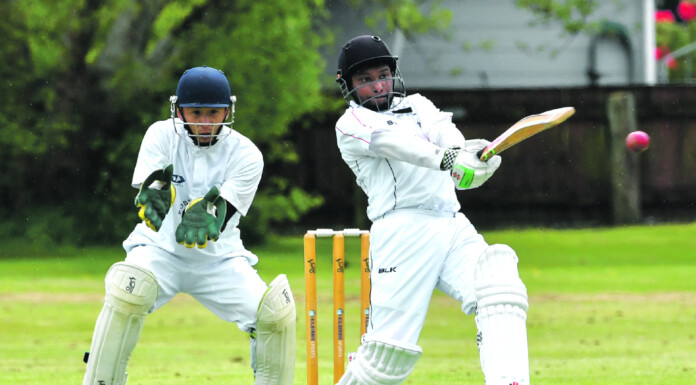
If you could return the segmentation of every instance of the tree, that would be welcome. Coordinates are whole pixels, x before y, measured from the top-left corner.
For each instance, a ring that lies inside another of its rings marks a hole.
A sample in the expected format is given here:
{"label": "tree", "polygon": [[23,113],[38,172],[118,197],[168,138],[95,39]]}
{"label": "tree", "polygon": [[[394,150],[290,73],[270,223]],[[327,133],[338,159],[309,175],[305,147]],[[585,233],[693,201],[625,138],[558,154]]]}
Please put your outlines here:
{"label": "tree", "polygon": [[[3,92],[11,98],[1,109],[3,172],[1,179],[3,214],[15,217],[14,226],[7,225],[6,234],[42,234],[46,240],[84,242],[121,240],[137,220],[131,202],[134,191],[130,186],[130,179],[142,135],[150,122],[169,117],[168,95],[173,94],[176,82],[185,69],[204,64],[224,69],[239,100],[235,128],[259,144],[268,163],[293,161],[296,155],[283,139],[290,122],[321,106],[322,95],[317,80],[324,65],[316,49],[323,41],[311,20],[323,13],[320,1],[300,0],[285,2],[196,0],[192,1],[159,1],[112,0],[101,2],[90,0],[69,2],[45,0],[30,2],[2,2],[3,12],[20,16],[1,27],[8,41],[0,49],[2,53],[16,59],[12,65],[2,65]],[[275,175],[261,186],[256,204],[262,216],[256,225],[265,227],[270,219],[293,218],[321,202],[321,198],[308,195],[285,181],[284,176]]]}
{"label": "tree", "polygon": [[[322,89],[325,64],[319,53],[321,47],[333,41],[324,0],[273,1],[269,0],[155,0],[143,2],[135,0],[25,0],[0,3],[0,12],[15,15],[0,26],[4,38],[0,51],[8,59],[0,63],[0,90],[6,99],[0,106],[0,214],[6,219],[0,227],[5,237],[30,238],[32,243],[71,242],[76,244],[120,241],[138,220],[132,202],[131,176],[142,136],[149,123],[169,117],[168,96],[174,93],[177,80],[186,69],[203,64],[219,68],[228,75],[233,92],[238,98],[235,128],[255,141],[264,154],[266,165],[264,177],[251,212],[240,224],[248,239],[260,241],[272,222],[297,221],[302,214],[322,203],[322,198],[305,192],[293,184],[292,177],[283,174],[283,167],[299,158],[288,138],[290,127],[305,116],[337,108],[338,94]],[[406,33],[419,33],[439,23],[415,10],[426,5],[426,1],[381,0],[372,16],[386,19],[390,28],[400,28]],[[431,12],[435,20],[447,15],[436,8]],[[352,1],[355,6],[366,5],[368,1]]]}
{"label": "tree", "polygon": [[387,30],[391,32],[399,29],[408,39],[420,34],[437,33],[446,35],[448,31],[453,16],[451,11],[444,7],[444,0],[347,0],[348,5],[357,9],[370,9],[364,22],[370,27],[375,28],[383,22]]}
{"label": "tree", "polygon": [[[572,39],[579,34],[584,33],[593,34],[598,32],[601,28],[601,22],[592,22],[588,20],[594,11],[599,7],[600,3],[598,0],[567,0],[563,1],[551,0],[515,0],[516,5],[521,8],[530,11],[534,17],[530,25],[535,26],[540,26],[552,24],[560,24],[562,29],[558,39],[564,42],[555,47],[536,47],[536,50],[549,50],[552,57],[557,55],[568,43]],[[521,50],[530,50],[526,42],[518,42],[517,45]]]}

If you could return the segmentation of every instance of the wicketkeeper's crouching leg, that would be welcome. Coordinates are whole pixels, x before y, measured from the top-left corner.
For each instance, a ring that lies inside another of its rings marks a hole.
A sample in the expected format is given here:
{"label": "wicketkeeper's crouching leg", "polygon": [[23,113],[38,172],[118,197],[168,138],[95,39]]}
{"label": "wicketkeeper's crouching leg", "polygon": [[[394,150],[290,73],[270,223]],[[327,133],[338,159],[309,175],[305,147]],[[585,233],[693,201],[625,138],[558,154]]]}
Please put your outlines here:
{"label": "wicketkeeper's crouching leg", "polygon": [[105,279],[106,289],[105,303],[96,323],[90,350],[87,361],[87,367],[83,385],[124,385],[127,380],[126,367],[130,356],[140,336],[146,315],[157,299],[158,287],[154,274],[137,266],[122,262],[113,265],[108,271]]}
{"label": "wicketkeeper's crouching leg", "polygon": [[487,385],[529,384],[529,368],[526,323],[528,304],[526,288],[519,276],[517,267],[518,257],[508,245],[493,245],[488,247],[480,257],[475,270],[475,288],[477,301],[476,322],[478,329],[478,341],[482,368]]}
{"label": "wicketkeeper's crouching leg", "polygon": [[420,358],[422,351],[420,347],[416,345],[392,341],[366,340],[360,345],[356,354],[349,364],[346,371],[336,385],[397,385],[403,383],[413,370],[416,362]]}
{"label": "wicketkeeper's crouching leg", "polygon": [[252,364],[255,374],[255,385],[292,385],[294,376],[296,341],[295,329],[296,321],[296,311],[294,299],[285,275],[279,275],[270,284],[259,305],[256,333],[252,337],[251,350]]}

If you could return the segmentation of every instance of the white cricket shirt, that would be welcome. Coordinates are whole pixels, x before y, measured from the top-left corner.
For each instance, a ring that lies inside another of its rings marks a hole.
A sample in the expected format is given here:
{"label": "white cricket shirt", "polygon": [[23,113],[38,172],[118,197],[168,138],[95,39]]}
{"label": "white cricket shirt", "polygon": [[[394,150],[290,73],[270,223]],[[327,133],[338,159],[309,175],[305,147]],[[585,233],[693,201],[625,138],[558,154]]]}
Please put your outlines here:
{"label": "white cricket shirt", "polygon": [[[244,248],[237,226],[242,215],[246,215],[256,193],[263,169],[263,158],[261,153],[252,141],[229,127],[222,127],[223,134],[229,132],[228,136],[209,147],[197,147],[187,135],[182,121],[176,118],[176,125],[169,119],[154,123],[148,129],[142,141],[131,185],[136,188],[154,171],[173,163],[174,169],[172,182],[176,191],[175,201],[158,232],[153,231],[142,222],[138,224],[123,244],[126,251],[140,245],[153,245],[183,258],[209,259],[217,259],[235,256],[245,256],[251,265],[257,264],[258,258]],[[206,248],[187,248],[175,241],[175,231],[181,220],[184,210],[192,200],[202,197],[216,184],[220,189],[221,196],[238,210],[229,221],[217,241],[208,241]],[[176,134],[175,129],[184,136]]]}
{"label": "white cricket shirt", "polygon": [[352,102],[336,125],[337,142],[343,159],[356,175],[357,183],[368,196],[367,216],[373,222],[391,210],[406,209],[420,209],[443,212],[457,212],[461,208],[455,193],[454,184],[448,172],[439,169],[445,148],[456,145],[463,147],[465,138],[452,122],[452,114],[441,111],[428,99],[417,93],[395,102],[399,105],[391,111],[376,112]]}

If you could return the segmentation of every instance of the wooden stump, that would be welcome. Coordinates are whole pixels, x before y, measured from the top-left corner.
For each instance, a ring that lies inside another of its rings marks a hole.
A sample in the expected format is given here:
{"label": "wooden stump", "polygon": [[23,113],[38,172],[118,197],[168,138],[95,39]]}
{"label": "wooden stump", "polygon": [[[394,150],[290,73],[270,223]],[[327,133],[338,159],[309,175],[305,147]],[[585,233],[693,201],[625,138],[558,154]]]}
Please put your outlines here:
{"label": "wooden stump", "polygon": [[607,106],[607,114],[609,122],[609,162],[612,193],[612,204],[613,212],[612,218],[614,224],[626,224],[637,223],[641,218],[640,172],[638,155],[628,150],[625,143],[626,136],[631,132],[637,130],[635,106],[635,100],[632,93],[624,91],[617,91],[609,95]]}

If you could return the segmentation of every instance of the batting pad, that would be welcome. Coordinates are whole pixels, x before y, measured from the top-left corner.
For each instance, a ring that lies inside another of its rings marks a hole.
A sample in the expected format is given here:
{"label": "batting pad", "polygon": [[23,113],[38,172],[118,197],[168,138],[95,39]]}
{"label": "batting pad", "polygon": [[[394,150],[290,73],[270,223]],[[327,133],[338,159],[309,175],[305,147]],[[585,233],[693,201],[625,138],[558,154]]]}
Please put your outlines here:
{"label": "batting pad", "polygon": [[137,266],[120,262],[113,265],[108,271],[105,279],[106,287],[105,304],[97,320],[93,337],[83,385],[124,385],[127,380],[126,367],[130,356],[139,338],[146,315],[155,302],[158,292],[158,286],[155,278],[152,273]]}
{"label": "batting pad", "polygon": [[285,275],[281,274],[272,281],[259,306],[256,334],[255,350],[252,354],[252,360],[255,371],[255,385],[292,385],[294,378],[296,339],[295,331],[296,319],[296,312],[294,299]]}
{"label": "batting pad", "polygon": [[526,324],[528,305],[526,288],[519,276],[517,268],[518,259],[514,251],[507,245],[493,245],[488,247],[480,257],[475,270],[475,288],[477,300],[476,322],[479,332],[477,337],[482,368],[487,385],[529,384],[529,369]]}
{"label": "batting pad", "polygon": [[416,362],[420,358],[422,351],[420,346],[392,341],[385,341],[369,340],[364,342],[359,346],[356,357],[349,364],[346,371],[337,385],[397,385],[403,383],[413,370]]}

